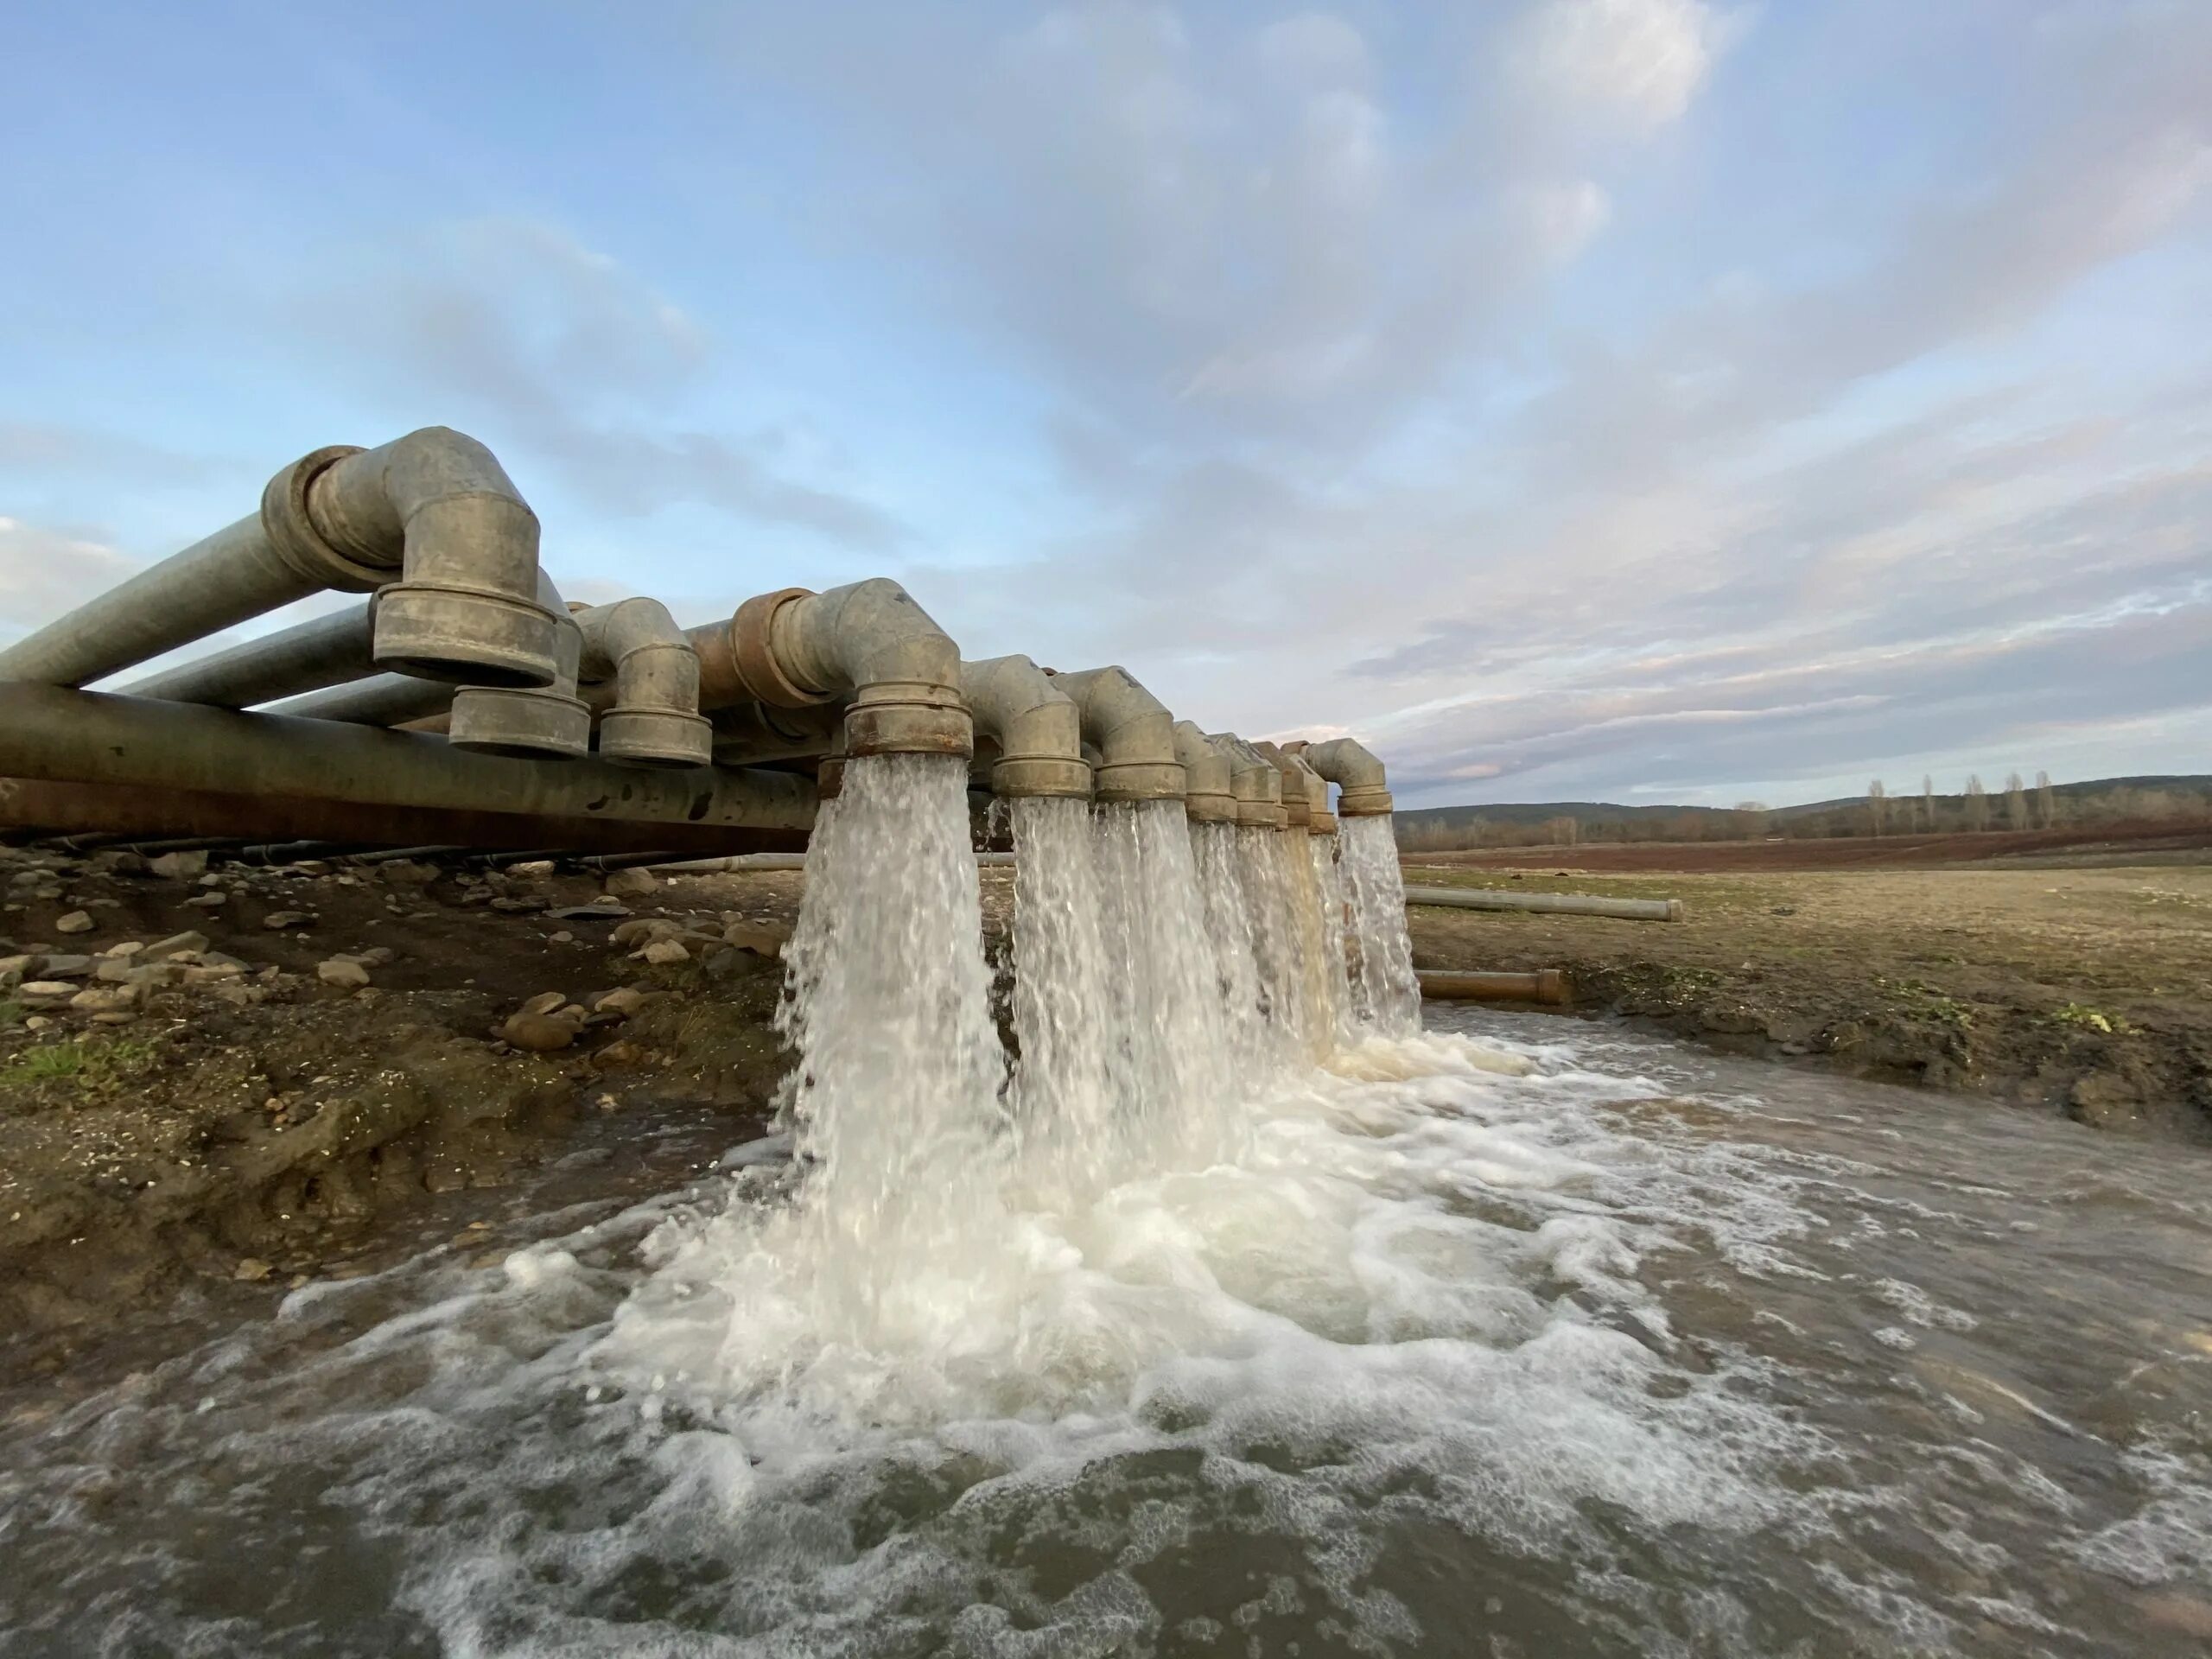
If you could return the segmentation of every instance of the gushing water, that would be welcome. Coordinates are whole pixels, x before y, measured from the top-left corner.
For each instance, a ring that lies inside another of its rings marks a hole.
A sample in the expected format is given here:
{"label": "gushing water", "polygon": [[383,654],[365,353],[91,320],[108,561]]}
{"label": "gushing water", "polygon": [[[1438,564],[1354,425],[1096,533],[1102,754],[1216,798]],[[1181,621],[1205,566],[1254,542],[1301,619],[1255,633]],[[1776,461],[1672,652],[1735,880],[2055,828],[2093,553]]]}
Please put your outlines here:
{"label": "gushing water", "polygon": [[1357,1020],[1351,997],[1347,958],[1348,940],[1344,882],[1338,860],[1338,836],[1313,836],[1307,840],[1319,911],[1319,968],[1325,1000],[1332,1011],[1334,1039],[1343,1041],[1357,1035]]}
{"label": "gushing water", "polygon": [[1386,1036],[1405,1036],[1421,1029],[1421,1000],[1406,922],[1403,886],[1390,815],[1347,816],[1342,819],[1338,839],[1356,944],[1353,994],[1361,1023]]}
{"label": "gushing water", "polygon": [[1272,1046],[1279,1066],[1288,1067],[1305,1058],[1307,1024],[1306,985],[1286,863],[1281,854],[1281,832],[1270,828],[1239,825],[1236,831],[1243,887],[1251,918],[1255,962]]}
{"label": "gushing water", "polygon": [[1266,1016],[1255,948],[1252,903],[1247,893],[1236,824],[1217,822],[1190,826],[1208,934],[1214,946],[1220,998],[1230,1047],[1242,1077],[1256,1081],[1274,1064],[1274,1041]]}

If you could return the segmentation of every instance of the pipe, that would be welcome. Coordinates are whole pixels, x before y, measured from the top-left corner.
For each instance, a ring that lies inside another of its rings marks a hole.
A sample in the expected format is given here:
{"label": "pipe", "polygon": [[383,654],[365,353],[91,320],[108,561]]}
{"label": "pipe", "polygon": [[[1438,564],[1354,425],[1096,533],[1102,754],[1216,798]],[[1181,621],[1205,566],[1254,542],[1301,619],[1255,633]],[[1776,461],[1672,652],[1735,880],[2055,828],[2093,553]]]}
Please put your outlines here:
{"label": "pipe", "polygon": [[840,736],[845,711],[841,704],[829,703],[802,709],[786,709],[750,701],[715,709],[709,717],[713,730],[714,757],[717,764],[741,765],[774,760],[817,759],[830,752]]}
{"label": "pipe", "polygon": [[448,428],[425,428],[372,451],[336,445],[315,451],[276,473],[264,490],[260,510],[132,577],[0,652],[0,679],[80,686],[324,589],[379,593],[372,648],[376,664],[425,677],[536,685],[551,680],[553,619],[535,603],[538,523],[487,448]]}
{"label": "pipe", "polygon": [[1309,830],[1310,798],[1304,782],[1304,772],[1276,745],[1262,740],[1250,745],[1264,761],[1274,767],[1278,774],[1278,793],[1283,814],[1281,827],[1302,832]]}
{"label": "pipe", "polygon": [[1187,779],[1177,753],[1173,715],[1125,670],[1119,665],[1052,676],[1056,684],[1074,701],[1079,713],[1083,738],[1096,746],[1100,756],[1096,781],[1096,798],[1105,803],[1186,798]]}
{"label": "pipe", "polygon": [[542,569],[537,575],[537,601],[554,619],[554,679],[545,687],[465,686],[452,693],[450,710],[441,721],[438,708],[411,708],[403,719],[365,722],[442,730],[453,744],[471,751],[513,756],[574,758],[590,753],[593,711],[579,696],[577,682],[583,650],[582,633],[553,582]]}
{"label": "pipe", "polygon": [[1351,738],[1342,738],[1306,745],[1298,752],[1305,762],[1324,779],[1340,786],[1336,811],[1346,817],[1385,815],[1393,811],[1393,800],[1388,790],[1384,765],[1368,750]]}
{"label": "pipe", "polygon": [[701,664],[690,642],[664,605],[651,598],[632,598],[577,613],[574,620],[582,634],[583,677],[591,681],[613,681],[613,702],[598,717],[599,753],[607,760],[633,766],[680,767],[706,766],[712,760],[713,733],[710,722],[699,713]]}
{"label": "pipe", "polygon": [[[0,777],[207,792],[252,791],[260,798],[296,797],[365,806],[573,819],[640,821],[726,830],[806,830],[815,816],[813,793],[804,779],[788,773],[707,769],[680,772],[645,772],[590,760],[547,761],[470,753],[440,738],[29,685],[0,685]],[[264,832],[359,838],[366,830],[284,830],[264,824]],[[575,844],[565,836],[540,834],[524,845]],[[409,840],[461,840],[463,836],[416,835]]]}
{"label": "pipe", "polygon": [[1191,823],[1236,823],[1238,805],[1233,792],[1231,767],[1228,756],[1217,749],[1195,722],[1180,720],[1173,727],[1177,759],[1185,769],[1187,791],[1185,798],[1186,813]]}
{"label": "pipe", "polygon": [[998,752],[989,772],[989,789],[999,798],[1038,797],[1089,799],[1094,788],[1091,770],[1083,756],[1080,710],[1060,683],[1026,656],[1012,655],[959,664],[961,692],[969,709],[978,734],[992,740]]}
{"label": "pipe", "polygon": [[1281,801],[1281,773],[1248,742],[1232,733],[1209,735],[1209,741],[1228,758],[1231,770],[1232,791],[1236,804],[1236,823],[1243,827],[1281,828],[1286,821]]}
{"label": "pipe", "polygon": [[1426,999],[1522,1002],[1565,1007],[1572,998],[1567,974],[1556,969],[1523,972],[1420,971],[1417,975],[1421,995]]}
{"label": "pipe", "polygon": [[400,674],[382,674],[257,709],[256,713],[289,718],[304,718],[365,726],[395,726],[444,713],[458,696],[451,685]]}
{"label": "pipe", "polygon": [[1681,921],[1687,917],[1682,900],[1623,899],[1592,895],[1503,892],[1478,889],[1410,887],[1404,889],[1407,904],[1496,912],[1515,912],[1587,915],[1627,919]]}
{"label": "pipe", "polygon": [[241,709],[373,675],[372,605],[365,605],[303,623],[121,687],[121,695]]}
{"label": "pipe", "polygon": [[[661,875],[767,873],[804,873],[807,861],[804,854],[757,853],[723,857],[648,863],[643,867]],[[1016,860],[1012,853],[983,851],[975,855],[978,868],[1011,868]],[[613,861],[583,861],[596,865]]]}
{"label": "pipe", "polygon": [[973,727],[959,693],[959,648],[895,582],[877,578],[817,594],[803,588],[785,588],[746,601],[728,621],[690,630],[688,636],[701,663],[701,708],[711,710],[747,700],[785,709],[801,709],[850,696],[844,724],[849,753],[916,753],[972,755]]}

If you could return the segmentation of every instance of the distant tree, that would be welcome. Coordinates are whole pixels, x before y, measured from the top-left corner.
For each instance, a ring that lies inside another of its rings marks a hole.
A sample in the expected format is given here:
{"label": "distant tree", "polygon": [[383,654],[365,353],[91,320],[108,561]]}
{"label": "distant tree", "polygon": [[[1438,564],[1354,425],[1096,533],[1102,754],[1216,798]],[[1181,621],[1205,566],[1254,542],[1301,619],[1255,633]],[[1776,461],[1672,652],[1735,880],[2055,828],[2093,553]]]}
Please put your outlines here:
{"label": "distant tree", "polygon": [[2042,828],[2048,830],[2056,826],[2056,803],[2054,789],[2048,772],[2038,770],[2035,785],[2037,815]]}
{"label": "distant tree", "polygon": [[1580,827],[1579,820],[1572,815],[1563,815],[1547,821],[1543,826],[1548,834],[1548,839],[1550,843],[1571,848],[1578,843]]}
{"label": "distant tree", "polygon": [[2005,781],[2005,802],[2007,827],[2015,831],[2023,831],[2030,827],[2028,802],[2024,781],[2019,772],[2015,771],[2009,773]]}
{"label": "distant tree", "polygon": [[1767,831],[1770,808],[1764,803],[1755,800],[1747,800],[1738,804],[1734,810],[1739,831],[1745,839],[1763,838]]}
{"label": "distant tree", "polygon": [[1986,790],[1978,774],[1969,775],[1965,791],[1965,809],[1968,829],[1977,831],[1985,830],[1988,825],[1988,807]]}
{"label": "distant tree", "polygon": [[1870,782],[1867,791],[1870,820],[1873,835],[1878,837],[1884,832],[1887,799],[1885,785],[1880,779],[1875,779]]}

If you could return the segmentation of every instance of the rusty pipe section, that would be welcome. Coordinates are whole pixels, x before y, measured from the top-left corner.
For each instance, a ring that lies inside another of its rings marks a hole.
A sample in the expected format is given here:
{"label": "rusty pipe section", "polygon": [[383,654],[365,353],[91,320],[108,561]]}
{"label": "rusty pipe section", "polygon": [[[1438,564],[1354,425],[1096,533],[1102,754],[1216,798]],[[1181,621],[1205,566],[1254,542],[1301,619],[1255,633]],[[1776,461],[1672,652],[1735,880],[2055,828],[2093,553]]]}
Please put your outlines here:
{"label": "rusty pipe section", "polygon": [[100,678],[319,591],[382,592],[373,623],[372,657],[377,664],[428,677],[540,685],[551,680],[553,619],[535,602],[538,522],[486,448],[447,428],[426,428],[375,450],[338,445],[315,451],[276,473],[264,492],[260,510],[110,589],[0,653],[0,678],[76,687]]}
{"label": "rusty pipe section", "polygon": [[973,726],[959,691],[959,648],[898,583],[880,577],[819,593],[794,587],[748,599],[728,621],[691,630],[688,635],[702,664],[702,709],[715,709],[747,700],[791,709],[849,699],[844,725],[849,753],[912,753],[972,755]]}
{"label": "rusty pipe section", "polygon": [[1187,781],[1177,753],[1173,715],[1124,669],[1117,665],[1052,676],[1055,682],[1078,708],[1082,737],[1099,751],[1094,795],[1101,803],[1186,798]]}
{"label": "rusty pipe section", "polygon": [[649,598],[633,598],[578,613],[573,620],[581,634],[582,677],[590,681],[613,681],[613,703],[598,717],[599,753],[606,760],[643,766],[698,766],[712,761],[713,727],[700,713],[701,664],[690,641],[663,604]]}
{"label": "rusty pipe section", "polygon": [[1185,769],[1186,785],[1185,808],[1190,823],[1236,823],[1238,807],[1233,791],[1230,762],[1227,755],[1217,750],[1195,722],[1179,720],[1173,727],[1177,758]]}
{"label": "rusty pipe section", "polygon": [[1043,797],[1089,799],[1094,788],[1091,769],[1084,758],[1080,709],[1058,679],[1047,674],[1027,656],[1013,655],[960,664],[960,690],[969,709],[977,735],[990,741],[998,751],[989,773],[989,789],[998,797]]}
{"label": "rusty pipe section", "polygon": [[1240,826],[1255,828],[1282,828],[1286,821],[1281,799],[1281,774],[1246,741],[1233,734],[1210,734],[1208,741],[1228,760],[1231,772],[1231,788],[1236,808],[1236,821]]}
{"label": "rusty pipe section", "polygon": [[1325,780],[1340,786],[1337,810],[1344,817],[1378,816],[1390,813],[1394,808],[1382,763],[1361,744],[1348,737],[1306,745],[1300,752],[1304,762]]}

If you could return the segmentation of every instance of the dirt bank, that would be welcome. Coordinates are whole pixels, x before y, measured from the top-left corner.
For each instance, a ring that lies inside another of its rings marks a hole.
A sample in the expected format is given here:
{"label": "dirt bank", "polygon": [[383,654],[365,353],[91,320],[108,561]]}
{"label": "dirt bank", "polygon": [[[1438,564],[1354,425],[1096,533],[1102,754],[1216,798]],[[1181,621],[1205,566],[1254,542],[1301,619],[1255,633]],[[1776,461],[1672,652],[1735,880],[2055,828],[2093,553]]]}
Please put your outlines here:
{"label": "dirt bank", "polygon": [[786,1059],[770,1023],[781,984],[774,934],[746,912],[633,874],[615,877],[611,906],[596,878],[533,868],[500,875],[419,864],[203,871],[188,857],[159,871],[127,855],[67,859],[0,849],[0,1375],[53,1368],[134,1309],[177,1306],[213,1286],[282,1287],[359,1269],[358,1255],[390,1224],[452,1190],[505,1183],[563,1147],[581,1117],[682,1108],[727,1115],[736,1139],[765,1113]]}
{"label": "dirt bank", "polygon": [[2212,1144],[2212,866],[1699,874],[1631,877],[1445,868],[1424,864],[1408,873],[1419,883],[1684,899],[1689,919],[1672,924],[1415,908],[1410,914],[1418,964],[1448,969],[1567,969],[1583,1013],[1626,1014],[1720,1048],[1821,1065],[1867,1077],[1971,1091],[2062,1112],[2101,1128]]}
{"label": "dirt bank", "polygon": [[2202,862],[2212,852],[2212,827],[2147,822],[2033,830],[1688,842],[1599,842],[1578,845],[1409,853],[1408,862],[1448,868],[1548,870],[1564,868],[1609,873],[1712,872],[1944,868],[1969,864],[2003,868],[2053,861],[2075,866],[2090,863]]}

